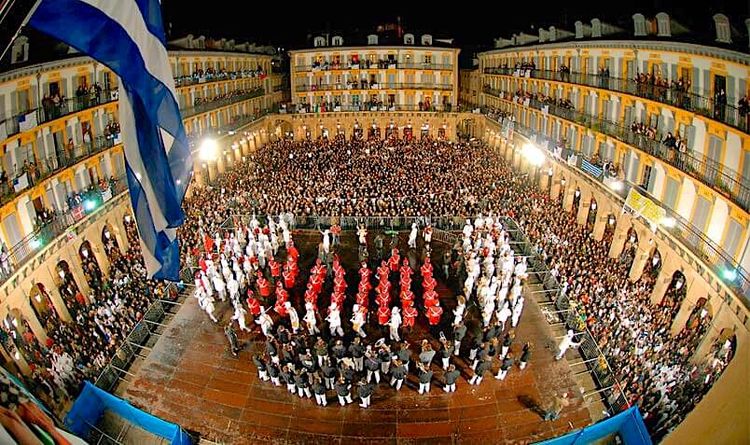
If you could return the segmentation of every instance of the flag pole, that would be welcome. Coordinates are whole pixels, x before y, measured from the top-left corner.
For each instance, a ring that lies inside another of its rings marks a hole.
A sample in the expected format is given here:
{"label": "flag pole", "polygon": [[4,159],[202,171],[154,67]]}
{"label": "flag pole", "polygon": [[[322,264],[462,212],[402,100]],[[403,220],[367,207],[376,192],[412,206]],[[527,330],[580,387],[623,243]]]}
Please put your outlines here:
{"label": "flag pole", "polygon": [[[18,25],[16,30],[9,42],[4,45],[2,53],[0,56],[1,61],[5,56],[15,40],[20,35],[22,30],[28,22],[38,7],[42,0],[34,0],[32,5],[21,23]],[[0,26],[2,26],[4,21],[9,17],[14,7],[20,7],[25,5],[20,5],[16,6],[16,0],[14,0],[5,12],[0,12],[3,16],[0,20]],[[22,3],[28,4],[28,0],[19,0]]]}

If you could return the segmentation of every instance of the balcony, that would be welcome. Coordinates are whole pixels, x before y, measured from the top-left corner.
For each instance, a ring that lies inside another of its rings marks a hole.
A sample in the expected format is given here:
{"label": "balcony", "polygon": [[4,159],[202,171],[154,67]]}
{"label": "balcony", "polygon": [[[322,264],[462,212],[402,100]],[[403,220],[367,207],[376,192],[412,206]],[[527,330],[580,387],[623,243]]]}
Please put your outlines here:
{"label": "balcony", "polygon": [[732,104],[727,104],[725,99],[721,99],[717,97],[711,98],[710,93],[704,92],[697,94],[670,87],[638,82],[632,79],[612,78],[598,75],[578,73],[569,73],[545,70],[516,70],[512,68],[484,68],[484,74],[491,74],[540,79],[588,86],[627,94],[662,103],[689,111],[718,121],[747,133],[750,128],[750,115],[747,111]]}
{"label": "balcony", "polygon": [[101,184],[91,185],[85,192],[77,193],[75,199],[70,198],[67,211],[54,214],[49,220],[36,226],[32,233],[7,250],[4,245],[0,256],[0,284],[4,283],[20,268],[24,265],[47,245],[61,235],[69,228],[90,215],[104,209],[104,204],[116,200],[119,195],[127,190],[127,182],[124,176]]}
{"label": "balcony", "polygon": [[369,111],[373,112],[382,111],[411,111],[434,112],[451,112],[454,107],[450,104],[435,105],[403,104],[392,104],[365,102],[365,103],[342,105],[333,105],[329,108],[320,103],[312,106],[308,104],[290,104],[289,109],[280,111],[280,113],[320,113],[343,112],[358,112]]}
{"label": "balcony", "polygon": [[358,63],[328,63],[309,65],[298,65],[294,67],[295,72],[306,72],[346,70],[370,70],[393,69],[432,70],[452,71],[455,65],[447,64],[421,63],[390,61],[368,62],[370,61],[361,61]]}
{"label": "balcony", "polygon": [[16,197],[26,192],[35,185],[61,171],[76,164],[85,159],[115,146],[117,138],[116,134],[109,137],[98,136],[91,142],[81,144],[77,146],[58,150],[57,155],[41,160],[37,160],[23,167],[14,178],[0,184],[0,206],[5,204]]}
{"label": "balcony", "polygon": [[96,107],[108,103],[117,101],[119,97],[118,89],[112,90],[103,90],[98,93],[91,93],[78,97],[63,99],[58,103],[54,103],[51,99],[45,102],[42,107],[19,112],[1,122],[0,123],[0,139],[3,140],[24,131],[29,131],[39,125],[86,109]]}
{"label": "balcony", "polygon": [[295,88],[295,92],[333,91],[377,91],[403,89],[436,90],[445,91],[449,91],[453,90],[453,85],[447,84],[419,83],[375,83],[371,84],[365,83],[354,83],[352,84],[333,84],[311,85],[299,85]]}
{"label": "balcony", "polygon": [[204,102],[194,106],[185,108],[181,110],[182,117],[186,118],[213,110],[236,103],[265,95],[265,90],[261,87],[260,87],[250,91],[224,98],[211,100],[210,102]]}
{"label": "balcony", "polygon": [[[707,185],[711,187],[746,211],[750,211],[750,178],[744,178],[736,171],[727,166],[706,158],[698,158],[688,151],[682,152],[666,146],[661,141],[662,135],[656,134],[654,139],[649,138],[645,134],[639,133],[617,122],[602,119],[571,109],[563,108],[553,104],[545,104],[535,99],[529,99],[528,106],[550,114],[576,123],[612,137],[624,143],[637,148],[655,157],[692,176]],[[484,92],[493,96],[513,102],[510,94],[489,88],[485,88]]]}
{"label": "balcony", "polygon": [[[524,126],[517,122],[511,122],[513,130],[548,151],[548,156],[577,170],[578,173],[592,179],[624,202],[631,188],[635,188],[640,193],[651,199],[663,208],[668,216],[675,220],[674,227],[659,226],[664,232],[669,234],[711,268],[722,280],[743,302],[746,307],[750,307],[750,274],[721,247],[706,236],[702,231],[695,228],[691,223],[654,197],[640,186],[622,180],[624,187],[618,191],[613,190],[607,183],[613,180],[603,170],[602,165],[593,158],[589,158],[582,152],[572,150],[549,138],[538,133],[533,129]],[[501,117],[489,114],[488,117],[502,126],[509,121]],[[727,271],[734,272],[734,278],[728,279],[732,274],[727,275]]]}
{"label": "balcony", "polygon": [[224,71],[217,73],[210,72],[208,73],[202,73],[198,72],[188,76],[174,77],[176,88],[184,87],[201,84],[231,80],[251,79],[256,78],[262,80],[267,77],[266,73],[262,71],[250,70],[245,70],[243,71],[238,71],[228,72]]}

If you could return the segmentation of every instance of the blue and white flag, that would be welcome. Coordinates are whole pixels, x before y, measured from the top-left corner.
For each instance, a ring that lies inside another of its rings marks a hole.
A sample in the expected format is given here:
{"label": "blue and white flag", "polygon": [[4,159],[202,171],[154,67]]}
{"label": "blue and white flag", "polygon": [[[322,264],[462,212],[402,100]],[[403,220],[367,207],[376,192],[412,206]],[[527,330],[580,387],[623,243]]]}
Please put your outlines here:
{"label": "blue and white flag", "polygon": [[109,67],[120,79],[119,109],[131,201],[140,235],[143,253],[149,276],[177,281],[179,273],[179,252],[175,230],[185,219],[181,205],[192,174],[192,160],[178,105],[173,76],[168,58],[159,0],[42,0],[29,21],[31,26],[64,42]]}

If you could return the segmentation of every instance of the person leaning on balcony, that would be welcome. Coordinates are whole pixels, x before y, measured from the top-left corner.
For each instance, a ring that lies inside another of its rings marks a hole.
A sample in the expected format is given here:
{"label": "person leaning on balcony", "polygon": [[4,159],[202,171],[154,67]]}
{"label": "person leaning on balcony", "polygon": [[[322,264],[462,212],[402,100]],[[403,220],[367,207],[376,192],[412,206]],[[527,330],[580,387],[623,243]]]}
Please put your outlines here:
{"label": "person leaning on balcony", "polygon": [[68,159],[73,159],[74,155],[74,143],[73,138],[69,138],[66,147],[66,152],[65,154]]}

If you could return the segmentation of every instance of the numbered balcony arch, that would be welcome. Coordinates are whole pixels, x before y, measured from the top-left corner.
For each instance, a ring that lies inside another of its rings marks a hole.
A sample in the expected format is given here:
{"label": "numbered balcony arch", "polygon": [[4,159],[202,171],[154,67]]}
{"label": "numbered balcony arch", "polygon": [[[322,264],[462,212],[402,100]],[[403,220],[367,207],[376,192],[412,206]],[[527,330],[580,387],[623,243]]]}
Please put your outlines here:
{"label": "numbered balcony arch", "polygon": [[140,246],[138,233],[136,225],[134,218],[131,214],[126,214],[123,218],[123,226],[125,230],[127,239],[130,246]]}
{"label": "numbered balcony arch", "polygon": [[373,122],[369,129],[368,130],[368,140],[377,140],[381,139],[381,129],[378,125],[377,123]]}
{"label": "numbered balcony arch", "polygon": [[685,335],[692,339],[695,347],[699,343],[709,326],[713,315],[713,309],[710,303],[705,297],[702,297],[697,300],[690,313],[685,323],[683,335]]}
{"label": "numbered balcony arch", "polygon": [[36,352],[42,353],[39,346],[24,315],[17,308],[9,309],[7,316],[3,320],[1,325],[3,340],[3,344],[12,356],[14,360],[19,361],[22,355],[25,361],[29,361],[37,356]]}
{"label": "numbered balcony arch", "polygon": [[629,270],[632,266],[638,247],[638,236],[637,232],[634,227],[630,227],[628,232],[623,250],[620,255],[619,260],[620,265],[626,270]]}
{"label": "numbered balcony arch", "polygon": [[650,249],[649,257],[644,267],[643,275],[642,276],[650,280],[655,280],[658,276],[662,268],[662,258],[661,254],[656,246],[655,246]]}
{"label": "numbered balcony arch", "polygon": [[62,260],[56,264],[56,272],[59,278],[58,283],[58,289],[72,317],[76,316],[79,310],[83,309],[87,303],[86,299],[81,292],[69,265],[67,261]]}
{"label": "numbered balcony arch", "polygon": [[611,246],[614,236],[617,220],[615,214],[611,213],[607,216],[607,220],[606,222],[602,240],[607,246]]}
{"label": "numbered balcony arch", "polygon": [[596,200],[593,196],[589,204],[589,209],[586,221],[586,227],[589,232],[593,231],[596,220],[598,205]]}
{"label": "numbered balcony arch", "polygon": [[573,215],[577,215],[578,213],[582,195],[580,188],[576,187],[576,188],[573,193],[573,199],[571,212]]}
{"label": "numbered balcony arch", "polygon": [[41,283],[36,283],[32,285],[29,295],[30,304],[39,322],[45,327],[49,326],[51,324],[59,324],[61,317],[53,303],[49,293],[45,286]]}
{"label": "numbered balcony arch", "polygon": [[103,276],[101,268],[95,256],[91,243],[86,239],[81,245],[78,252],[85,278],[92,289],[100,289],[103,281]]}
{"label": "numbered balcony arch", "polygon": [[105,224],[102,230],[101,237],[102,245],[103,245],[108,259],[112,262],[116,260],[122,256],[122,253],[119,244],[110,227],[109,224]]}
{"label": "numbered balcony arch", "polygon": [[674,319],[677,315],[684,300],[687,294],[686,278],[682,271],[678,270],[674,272],[669,285],[659,305],[669,312],[670,319]]}
{"label": "numbered balcony arch", "polygon": [[399,139],[399,129],[397,125],[396,125],[392,122],[390,122],[385,132],[386,139],[391,140],[395,140]]}

